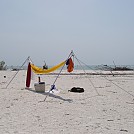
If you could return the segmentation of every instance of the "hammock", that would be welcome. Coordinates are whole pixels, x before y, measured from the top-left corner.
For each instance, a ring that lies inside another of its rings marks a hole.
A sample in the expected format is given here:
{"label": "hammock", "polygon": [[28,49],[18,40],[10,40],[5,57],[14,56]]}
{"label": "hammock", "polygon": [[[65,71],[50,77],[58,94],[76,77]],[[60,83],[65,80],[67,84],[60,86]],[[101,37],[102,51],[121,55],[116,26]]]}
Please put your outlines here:
{"label": "hammock", "polygon": [[26,83],[26,87],[28,87],[29,89],[31,78],[31,70],[36,74],[41,74],[39,75],[43,74],[47,74],[52,72],[58,69],[66,64],[67,66],[67,68],[68,72],[72,72],[74,67],[74,66],[73,62],[71,58],[69,58],[69,59],[64,61],[57,65],[52,67],[53,68],[46,69],[40,68],[29,62],[27,73]]}
{"label": "hammock", "polygon": [[59,64],[51,68],[47,69],[43,69],[38,67],[33,64],[30,64],[31,66],[32,71],[37,74],[47,74],[52,72],[56,70],[62,66],[67,62],[65,61],[63,62],[62,62]]}

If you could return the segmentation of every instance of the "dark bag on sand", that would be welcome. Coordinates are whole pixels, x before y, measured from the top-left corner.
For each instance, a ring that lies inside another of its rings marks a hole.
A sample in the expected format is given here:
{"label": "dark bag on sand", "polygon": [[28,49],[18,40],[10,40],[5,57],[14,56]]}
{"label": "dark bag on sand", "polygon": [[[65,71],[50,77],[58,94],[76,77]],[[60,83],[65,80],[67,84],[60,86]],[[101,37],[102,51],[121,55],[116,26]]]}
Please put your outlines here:
{"label": "dark bag on sand", "polygon": [[67,91],[71,92],[75,92],[80,93],[84,92],[84,89],[79,87],[74,87],[70,90]]}

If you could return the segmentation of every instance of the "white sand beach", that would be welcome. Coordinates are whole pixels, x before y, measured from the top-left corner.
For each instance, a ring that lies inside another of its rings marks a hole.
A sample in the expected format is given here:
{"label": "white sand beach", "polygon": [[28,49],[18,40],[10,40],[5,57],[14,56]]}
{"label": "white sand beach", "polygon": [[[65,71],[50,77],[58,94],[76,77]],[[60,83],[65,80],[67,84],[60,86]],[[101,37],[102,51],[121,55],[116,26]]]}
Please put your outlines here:
{"label": "white sand beach", "polygon": [[[55,84],[56,88],[58,89],[58,93],[52,93],[48,95],[45,102],[42,101],[46,98],[47,93],[37,93],[34,88],[34,83],[38,82],[37,75],[32,81],[30,89],[25,89],[26,70],[21,70],[15,77],[12,81],[7,88],[5,88],[9,82],[16,72],[14,71],[0,71],[0,134],[134,134],[134,75],[127,74],[125,71],[125,75],[114,75],[116,76],[108,75],[87,75],[60,75]],[[48,91],[53,83],[57,75],[42,75],[40,80],[45,82],[45,90]],[[83,87],[85,91],[82,93],[78,93],[68,92],[72,87]]]}

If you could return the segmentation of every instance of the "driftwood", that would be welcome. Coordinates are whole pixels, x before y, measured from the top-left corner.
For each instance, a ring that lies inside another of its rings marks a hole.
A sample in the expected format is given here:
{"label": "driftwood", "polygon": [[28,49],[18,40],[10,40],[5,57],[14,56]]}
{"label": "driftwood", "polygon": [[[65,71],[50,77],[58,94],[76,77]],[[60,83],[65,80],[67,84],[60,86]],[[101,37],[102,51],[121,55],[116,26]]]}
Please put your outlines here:
{"label": "driftwood", "polygon": [[111,67],[107,65],[103,65],[102,69],[104,70],[111,71],[133,71],[134,69],[126,67],[120,67],[114,66],[116,67]]}

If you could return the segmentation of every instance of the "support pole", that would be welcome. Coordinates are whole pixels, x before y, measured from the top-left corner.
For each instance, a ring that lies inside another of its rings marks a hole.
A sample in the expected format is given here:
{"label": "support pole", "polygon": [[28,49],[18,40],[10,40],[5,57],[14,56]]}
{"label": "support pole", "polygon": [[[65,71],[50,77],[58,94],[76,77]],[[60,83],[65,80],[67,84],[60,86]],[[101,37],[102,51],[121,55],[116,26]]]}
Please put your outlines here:
{"label": "support pole", "polygon": [[[95,90],[98,95],[100,95],[96,88],[91,80],[92,79],[90,79],[87,77]],[[77,58],[75,55],[75,57],[76,59],[84,72],[87,76],[88,76],[86,72],[82,66],[80,62]]]}
{"label": "support pole", "polygon": [[30,57],[28,57],[24,62],[22,65],[15,74],[9,82],[6,87],[7,88],[13,80],[18,73],[21,68],[23,67],[26,62],[27,61],[28,61]]}
{"label": "support pole", "polygon": [[[64,67],[66,63],[65,63],[61,69],[54,82],[53,83],[54,86],[56,82]],[[51,87],[48,93],[43,101],[39,101],[41,102],[45,102],[50,92],[51,90],[52,92],[52,87]],[[74,54],[72,50],[68,57],[66,61],[72,56],[74,56]]]}
{"label": "support pole", "polygon": [[[123,88],[121,87],[117,84],[113,82],[107,78],[106,79],[106,75],[105,77],[100,74],[100,76],[104,78],[111,83],[120,89],[133,97],[134,97],[134,95],[127,91]],[[81,63],[82,63],[88,67],[88,68],[93,69],[87,65],[81,61]],[[94,71],[97,73],[95,70]]]}

